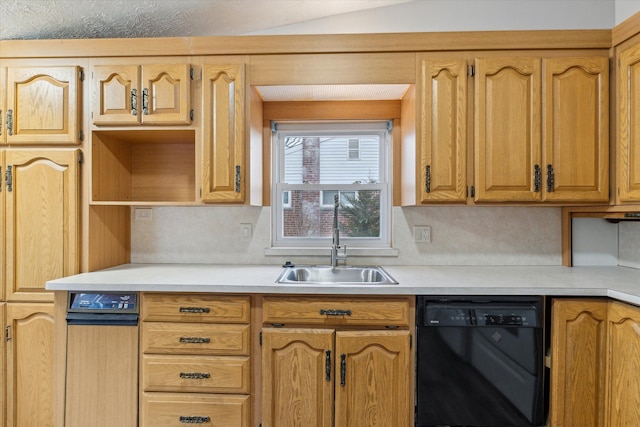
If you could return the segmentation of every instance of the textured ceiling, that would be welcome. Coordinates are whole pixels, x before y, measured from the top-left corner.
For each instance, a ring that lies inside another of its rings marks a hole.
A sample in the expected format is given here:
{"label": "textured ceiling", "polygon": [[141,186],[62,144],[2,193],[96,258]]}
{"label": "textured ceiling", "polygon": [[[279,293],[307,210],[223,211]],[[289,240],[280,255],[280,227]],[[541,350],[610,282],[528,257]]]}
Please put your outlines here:
{"label": "textured ceiling", "polygon": [[224,35],[238,35],[345,13],[397,4],[416,0],[0,0],[0,39],[53,39],[98,38],[167,37]]}

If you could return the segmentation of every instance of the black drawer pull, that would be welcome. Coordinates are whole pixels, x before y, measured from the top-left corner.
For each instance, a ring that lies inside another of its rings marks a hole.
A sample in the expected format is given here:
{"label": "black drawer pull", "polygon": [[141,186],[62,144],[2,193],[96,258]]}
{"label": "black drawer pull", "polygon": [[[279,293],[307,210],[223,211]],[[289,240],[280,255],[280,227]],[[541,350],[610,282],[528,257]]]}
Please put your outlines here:
{"label": "black drawer pull", "polygon": [[180,423],[191,424],[198,424],[209,423],[210,421],[210,417],[206,416],[180,416],[179,419]]}
{"label": "black drawer pull", "polygon": [[179,338],[180,343],[199,344],[207,344],[211,342],[210,338],[190,337],[180,337],[180,340]]}
{"label": "black drawer pull", "polygon": [[183,313],[209,313],[210,309],[206,307],[180,307],[180,312]]}
{"label": "black drawer pull", "polygon": [[329,309],[320,309],[320,314],[322,315],[335,316],[351,316],[352,313],[351,310],[347,310]]}
{"label": "black drawer pull", "polygon": [[208,373],[191,372],[187,372],[187,373],[182,372],[178,375],[183,379],[206,379],[210,378],[210,374]]}

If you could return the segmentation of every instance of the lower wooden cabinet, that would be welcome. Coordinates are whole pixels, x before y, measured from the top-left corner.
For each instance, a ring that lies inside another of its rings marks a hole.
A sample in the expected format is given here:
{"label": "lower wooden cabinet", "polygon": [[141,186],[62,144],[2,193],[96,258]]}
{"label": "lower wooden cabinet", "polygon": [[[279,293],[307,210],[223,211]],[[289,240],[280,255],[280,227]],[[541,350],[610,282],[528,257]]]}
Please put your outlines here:
{"label": "lower wooden cabinet", "polygon": [[613,427],[634,426],[640,426],[640,307],[633,306],[617,302],[611,302],[609,307],[608,320],[608,335],[609,341],[608,364],[607,411],[608,425]]}
{"label": "lower wooden cabinet", "polygon": [[[289,313],[289,324],[279,327],[262,327],[262,427],[294,426],[351,427],[382,426],[408,427],[412,422],[413,401],[412,384],[411,342],[408,320],[411,316],[407,314],[406,322],[393,331],[372,326],[367,327],[363,321],[367,300],[373,308],[382,300],[359,298],[316,298],[313,304],[308,303],[306,313],[295,299],[268,297],[263,304],[263,314],[267,320],[276,312]],[[399,311],[389,310],[390,323],[398,322],[398,313],[409,313],[411,305],[407,298],[403,301],[390,299],[390,304],[398,304]],[[385,312],[370,310],[377,326],[384,323]],[[361,328],[346,327],[352,315]],[[303,325],[307,322],[320,323],[325,325],[296,327],[296,323]],[[331,314],[316,315],[321,311]],[[290,302],[291,310],[285,309]],[[324,310],[315,310],[320,305]]]}
{"label": "lower wooden cabinet", "polygon": [[204,294],[144,293],[141,302],[142,332],[141,336],[140,427],[167,427],[194,424],[221,426],[249,427],[251,420],[250,298],[249,296],[235,296]]}
{"label": "lower wooden cabinet", "polygon": [[7,362],[6,427],[52,427],[54,422],[53,370],[54,314],[53,303],[7,303],[6,308],[6,324],[8,328],[6,335]]}
{"label": "lower wooden cabinet", "polygon": [[638,374],[640,370],[640,307],[613,301],[588,299],[555,299],[552,308],[552,337],[550,411],[550,424],[555,427],[572,426],[601,426],[620,427],[640,425],[640,385]]}
{"label": "lower wooden cabinet", "polygon": [[605,408],[606,365],[604,356],[606,353],[607,301],[581,300],[565,300],[555,299],[553,303],[552,311],[551,398],[550,406],[551,414],[551,425],[558,427],[566,426],[599,427],[604,426]]}
{"label": "lower wooden cabinet", "polygon": [[245,395],[221,395],[199,394],[169,393],[143,393],[140,412],[141,412],[141,426],[166,427],[182,427],[186,424],[197,424],[219,426],[249,426],[250,420],[250,397]]}
{"label": "lower wooden cabinet", "polygon": [[[5,421],[6,411],[6,381],[5,358],[6,351],[5,348],[5,340],[3,336],[0,340],[0,424]],[[5,317],[6,303],[0,303],[0,325],[6,325]]]}

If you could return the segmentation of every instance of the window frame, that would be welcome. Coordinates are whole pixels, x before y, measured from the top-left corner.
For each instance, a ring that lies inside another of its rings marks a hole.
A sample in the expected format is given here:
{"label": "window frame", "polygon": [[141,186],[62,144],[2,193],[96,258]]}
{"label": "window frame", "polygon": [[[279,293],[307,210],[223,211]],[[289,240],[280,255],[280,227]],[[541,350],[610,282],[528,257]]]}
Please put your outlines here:
{"label": "window frame", "polygon": [[[358,248],[391,248],[392,214],[392,185],[391,181],[392,155],[391,144],[393,140],[392,127],[389,121],[375,121],[356,121],[334,122],[322,121],[300,122],[280,121],[272,123],[272,200],[281,202],[271,204],[272,229],[271,245],[276,248],[297,247],[327,247],[331,245],[331,236],[313,237],[284,237],[284,211],[288,208],[283,205],[283,191],[293,192],[297,190],[318,191],[328,190],[335,191],[356,192],[369,190],[380,191],[380,237],[349,237],[341,234],[341,243]],[[379,182],[372,183],[334,184],[313,184],[309,183],[289,184],[285,182],[285,158],[284,141],[287,136],[327,136],[340,134],[340,136],[361,135],[376,133],[380,137],[379,160]],[[320,209],[327,209],[320,198],[319,205]]]}

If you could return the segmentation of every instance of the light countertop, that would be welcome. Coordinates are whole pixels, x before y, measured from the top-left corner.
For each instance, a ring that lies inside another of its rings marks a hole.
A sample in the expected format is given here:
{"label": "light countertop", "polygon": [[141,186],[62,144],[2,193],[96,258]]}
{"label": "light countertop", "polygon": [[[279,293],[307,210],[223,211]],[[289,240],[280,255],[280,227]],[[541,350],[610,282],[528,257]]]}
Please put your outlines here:
{"label": "light countertop", "polygon": [[384,266],[385,270],[400,283],[395,285],[333,285],[277,284],[276,280],[283,268],[278,265],[222,265],[200,264],[125,264],[113,268],[61,278],[46,282],[47,290],[78,291],[134,291],[232,293],[349,295],[518,295],[583,296],[604,296],[635,304],[640,305],[640,269],[620,267],[505,266]]}

